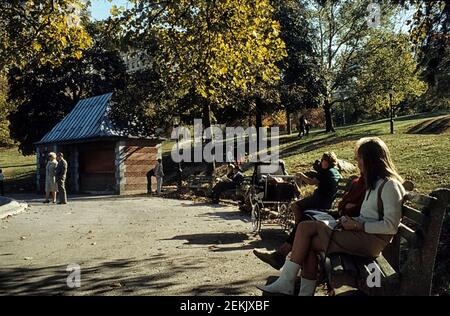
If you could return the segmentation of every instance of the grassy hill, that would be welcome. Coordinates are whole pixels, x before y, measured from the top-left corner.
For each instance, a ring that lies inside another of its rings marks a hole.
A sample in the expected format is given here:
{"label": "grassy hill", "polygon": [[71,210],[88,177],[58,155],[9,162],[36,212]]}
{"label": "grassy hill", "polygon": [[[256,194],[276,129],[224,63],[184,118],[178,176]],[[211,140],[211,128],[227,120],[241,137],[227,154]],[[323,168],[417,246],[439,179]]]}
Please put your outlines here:
{"label": "grassy hill", "polygon": [[[416,188],[419,192],[426,193],[437,187],[450,187],[450,164],[447,159],[450,146],[450,138],[448,133],[434,134],[421,133],[420,127],[427,125],[428,120],[434,122],[439,119],[450,116],[437,113],[411,116],[397,119],[395,123],[395,134],[389,134],[389,122],[385,120],[338,128],[336,133],[328,134],[321,131],[312,131],[310,136],[300,139],[294,134],[280,136],[280,156],[285,160],[287,168],[290,173],[310,168],[313,162],[321,157],[322,153],[326,151],[333,151],[342,159],[354,163],[354,144],[359,138],[367,136],[377,136],[383,139],[389,147],[395,164],[403,177],[414,182]],[[22,156],[16,148],[0,149],[0,165],[7,179],[7,191],[34,191],[35,156]],[[169,153],[174,142],[170,141],[163,144],[163,152]],[[189,164],[184,164],[183,169],[188,172]],[[170,168],[166,168],[166,172],[169,176]],[[415,134],[415,129],[420,132]]]}
{"label": "grassy hill", "polygon": [[450,187],[450,164],[448,160],[448,151],[450,147],[450,138],[448,133],[436,134],[419,134],[407,133],[411,128],[428,120],[430,115],[422,116],[398,119],[395,123],[395,133],[391,135],[388,121],[384,120],[376,122],[356,125],[337,129],[336,133],[328,134],[321,132],[313,133],[302,139],[298,139],[297,135],[284,136],[280,140],[280,156],[285,160],[287,168],[290,173],[310,168],[313,162],[321,157],[322,153],[326,151],[334,151],[340,159],[344,159],[355,164],[354,155],[355,142],[362,137],[371,136],[377,136],[384,140],[390,149],[393,160],[399,172],[405,179],[413,181],[417,190],[423,193],[428,193],[438,187]]}
{"label": "grassy hill", "polygon": [[18,152],[18,148],[14,147],[12,148],[0,148],[0,169],[2,169],[5,176],[5,191],[8,192],[35,191],[34,190],[36,163],[36,155],[24,156]]}

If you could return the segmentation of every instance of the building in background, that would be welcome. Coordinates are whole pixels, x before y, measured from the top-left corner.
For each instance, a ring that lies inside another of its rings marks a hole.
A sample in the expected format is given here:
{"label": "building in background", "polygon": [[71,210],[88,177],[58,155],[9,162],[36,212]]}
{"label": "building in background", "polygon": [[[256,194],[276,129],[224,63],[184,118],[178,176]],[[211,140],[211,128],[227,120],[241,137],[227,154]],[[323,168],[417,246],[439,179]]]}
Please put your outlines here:
{"label": "building in background", "polygon": [[152,63],[150,58],[147,53],[143,50],[131,50],[126,53],[122,53],[121,55],[125,65],[127,73],[131,73],[144,70],[152,67]]}
{"label": "building in background", "polygon": [[162,139],[155,137],[145,138],[126,135],[113,127],[108,117],[108,110],[111,99],[112,93],[102,95],[80,100],[71,112],[39,141],[36,145],[37,176],[36,181],[38,193],[45,189],[45,168],[49,152],[63,152],[69,165],[66,183],[69,192],[78,192],[98,194],[135,194],[147,192],[147,172],[155,166]]}

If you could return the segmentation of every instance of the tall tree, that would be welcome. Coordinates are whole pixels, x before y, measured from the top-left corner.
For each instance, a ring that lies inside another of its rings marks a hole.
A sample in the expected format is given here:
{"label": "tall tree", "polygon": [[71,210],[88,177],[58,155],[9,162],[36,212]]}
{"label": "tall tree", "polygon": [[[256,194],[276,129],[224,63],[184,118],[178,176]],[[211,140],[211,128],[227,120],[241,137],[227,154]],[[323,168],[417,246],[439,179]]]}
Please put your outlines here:
{"label": "tall tree", "polygon": [[79,99],[110,92],[119,89],[123,89],[126,78],[125,66],[118,52],[107,51],[95,44],[90,50],[85,51],[81,59],[72,58],[66,59],[60,65],[55,66],[48,63],[41,65],[37,62],[24,69],[14,68],[9,73],[9,102],[14,102],[17,107],[16,111],[10,114],[10,128],[11,136],[19,142],[19,149],[24,155],[34,153],[34,142],[39,140],[56,124],[70,112]]}
{"label": "tall tree", "polygon": [[8,116],[14,108],[13,104],[7,101],[7,93],[8,91],[7,80],[5,76],[0,75],[0,146],[12,145],[12,141],[10,137],[9,128],[9,123]]}
{"label": "tall tree", "polygon": [[357,66],[354,72],[354,76],[341,83],[341,88],[347,91],[346,96],[347,107],[360,107],[367,111],[371,112],[373,116],[385,112],[389,113],[391,100],[393,106],[392,110],[403,101],[410,97],[417,97],[425,92],[427,85],[420,79],[419,72],[416,71],[418,66],[410,49],[410,43],[407,35],[403,34],[395,34],[391,32],[380,31],[373,32],[371,37],[366,44],[362,47],[351,61]]}
{"label": "tall tree", "polygon": [[317,106],[318,105],[320,91],[323,89],[319,74],[319,70],[317,65],[318,59],[313,49],[312,31],[307,20],[307,11],[305,1],[289,0],[273,0],[272,4],[275,9],[275,18],[280,22],[280,37],[285,42],[287,54],[278,64],[282,74],[279,84],[281,103],[285,109],[286,115],[288,132],[291,133],[290,114],[302,108]]}
{"label": "tall tree", "polygon": [[433,87],[432,93],[448,99],[450,95],[448,88],[450,84],[450,3],[447,1],[418,1],[413,19],[411,31],[411,38],[416,46],[419,60],[423,70],[422,74],[425,80]]}
{"label": "tall tree", "polygon": [[9,0],[0,2],[0,71],[5,71],[5,67],[17,66],[22,67],[29,63],[47,63],[58,64],[67,57],[80,58],[83,51],[90,46],[91,40],[88,34],[84,29],[81,20],[85,6],[82,0]]}
{"label": "tall tree", "polygon": [[238,89],[245,91],[259,78],[267,82],[276,81],[281,76],[275,63],[285,56],[284,44],[279,37],[279,24],[273,18],[273,9],[268,0],[257,1],[253,0],[240,1],[236,0],[212,1],[199,0],[163,1],[142,2],[134,0],[135,6],[121,15],[123,20],[127,22],[124,37],[149,45],[149,38],[158,37],[162,52],[160,65],[164,80],[181,91],[177,94],[180,98],[194,90],[203,109],[205,126],[210,126],[211,107],[221,107],[226,103],[230,91]]}
{"label": "tall tree", "polygon": [[[334,131],[332,116],[332,108],[335,103],[343,100],[335,96],[336,92],[339,88],[341,82],[345,82],[347,78],[353,76],[354,66],[349,62],[355,53],[368,38],[371,30],[368,21],[369,13],[368,8],[372,0],[348,0],[344,1],[332,0],[314,0],[309,7],[311,25],[315,31],[314,42],[314,50],[319,56],[319,65],[324,87],[321,94],[322,104],[325,114],[327,132]],[[380,27],[389,24],[394,5],[381,4],[380,9]]]}

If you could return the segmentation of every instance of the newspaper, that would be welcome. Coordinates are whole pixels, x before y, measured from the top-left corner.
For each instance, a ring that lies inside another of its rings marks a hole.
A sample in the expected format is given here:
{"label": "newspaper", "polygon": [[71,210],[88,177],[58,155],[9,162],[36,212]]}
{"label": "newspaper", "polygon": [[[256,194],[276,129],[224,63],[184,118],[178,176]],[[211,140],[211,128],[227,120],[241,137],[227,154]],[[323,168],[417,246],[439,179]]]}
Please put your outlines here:
{"label": "newspaper", "polygon": [[337,222],[335,218],[328,213],[323,211],[310,210],[306,210],[304,214],[312,218],[317,221],[320,221],[324,223],[332,229],[333,229],[337,226]]}

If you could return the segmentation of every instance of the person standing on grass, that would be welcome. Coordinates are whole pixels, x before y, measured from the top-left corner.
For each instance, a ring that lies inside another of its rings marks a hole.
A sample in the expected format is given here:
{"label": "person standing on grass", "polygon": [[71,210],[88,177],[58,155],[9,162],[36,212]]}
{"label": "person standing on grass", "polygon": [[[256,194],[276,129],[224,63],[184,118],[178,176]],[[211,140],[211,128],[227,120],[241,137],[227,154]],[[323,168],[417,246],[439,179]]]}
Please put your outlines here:
{"label": "person standing on grass", "polygon": [[304,121],[305,127],[305,136],[309,136],[309,133],[311,125],[306,117],[305,117]]}
{"label": "person standing on grass", "polygon": [[162,185],[164,174],[163,167],[161,158],[160,157],[157,161],[157,163],[155,166],[154,170],[154,174],[157,180],[157,193],[161,195]]}
{"label": "person standing on grass", "polygon": [[57,185],[59,194],[59,200],[58,204],[67,204],[67,196],[65,187],[65,183],[67,171],[68,166],[63,154],[63,153],[59,152],[57,155],[57,160],[58,162],[57,167],[55,172],[56,180]]}
{"label": "person standing on grass", "polygon": [[4,196],[4,179],[5,179],[2,169],[0,169],[0,188],[1,196]]}
{"label": "person standing on grass", "polygon": [[54,152],[50,152],[48,156],[48,161],[46,167],[46,179],[45,186],[46,198],[44,202],[45,203],[50,203],[49,197],[52,196],[52,202],[56,204],[56,197],[57,187],[55,175],[56,169],[58,164],[56,160],[56,155]]}
{"label": "person standing on grass", "polygon": [[298,126],[298,127],[299,132],[298,137],[302,138],[305,134],[305,126],[306,122],[305,117],[304,115],[301,115],[299,119]]}

